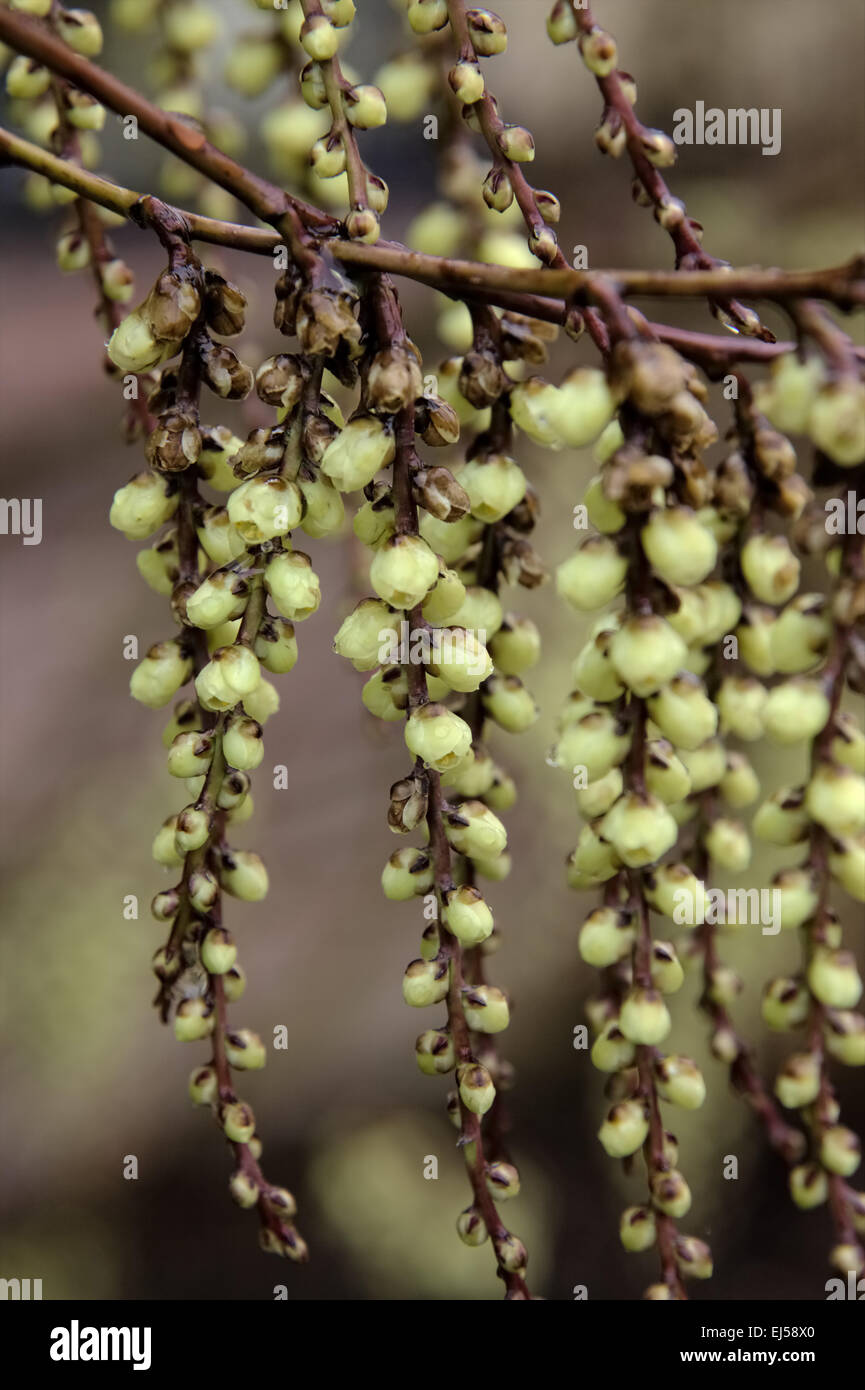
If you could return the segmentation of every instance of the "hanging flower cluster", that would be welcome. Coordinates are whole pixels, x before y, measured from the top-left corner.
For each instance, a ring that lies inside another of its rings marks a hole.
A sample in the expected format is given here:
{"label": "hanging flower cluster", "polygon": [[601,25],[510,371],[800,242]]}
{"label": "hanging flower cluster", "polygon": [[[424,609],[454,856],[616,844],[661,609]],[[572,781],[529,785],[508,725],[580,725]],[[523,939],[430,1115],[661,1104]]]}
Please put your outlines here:
{"label": "hanging flower cluster", "polygon": [[[504,1148],[500,1093],[510,1082],[510,1066],[499,1057],[492,1039],[510,1022],[507,994],[485,980],[485,961],[500,939],[478,876],[501,881],[510,869],[505,828],[497,813],[514,803],[515,785],[480,741],[488,720],[513,733],[533,724],[537,707],[518,676],[539,654],[535,626],[504,615],[497,587],[507,564],[508,545],[532,524],[525,477],[509,453],[510,427],[505,403],[493,397],[491,429],[474,440],[466,462],[452,470],[419,457],[416,440],[437,448],[457,442],[458,414],[441,396],[424,393],[419,353],[405,334],[395,294],[386,280],[371,288],[359,408],[324,456],[323,467],[338,468],[341,487],[365,487],[366,500],[354,517],[354,532],[372,551],[369,574],[376,596],[362,600],[337,631],[334,648],[360,671],[373,671],[362,690],[363,704],[378,719],[401,721],[413,765],[391,789],[387,821],[394,834],[425,833],[422,847],[395,850],[381,873],[384,896],[396,901],[423,897],[425,922],[420,956],[408,965],[403,982],[404,1001],[414,1007],[447,1006],[446,1022],[421,1032],[416,1045],[417,1064],[426,1075],[455,1073],[457,1088],[449,1097],[449,1110],[458,1128],[474,1200],[456,1222],[460,1237],[470,1246],[492,1239],[497,1266],[511,1297],[526,1298],[526,1250],[499,1217],[495,1203],[518,1194],[520,1179]],[[458,377],[468,399],[480,399],[484,364],[465,361]],[[374,473],[390,463],[391,483],[375,482]],[[500,367],[495,378],[502,391],[507,380]]]}
{"label": "hanging flower cluster", "polygon": [[[233,843],[252,810],[251,775],[264,759],[263,726],[280,704],[271,675],[289,674],[298,658],[296,626],[318,611],[322,591],[305,544],[344,533],[349,496],[353,536],[367,552],[369,590],[335,632],[334,651],[365,676],[360,698],[371,717],[401,725],[407,764],[390,790],[386,826],[402,840],[381,871],[384,896],[413,905],[422,938],[401,985],[408,1006],[437,1010],[415,1042],[420,1072],[454,1079],[447,1103],[468,1177],[469,1201],[455,1223],[466,1246],[489,1244],[508,1300],[529,1300],[526,1247],[504,1221],[502,1203],[520,1191],[505,1105],[514,1070],[500,1048],[512,1001],[490,978],[511,859],[504,817],[518,796],[506,759],[508,736],[529,731],[540,715],[528,682],[542,652],[536,624],[510,608],[509,588],[537,589],[549,576],[531,538],[541,509],[528,445],[550,449],[563,464],[591,447],[596,467],[573,514],[588,534],[554,570],[557,594],[589,620],[550,758],[572,780],[582,824],[566,870],[571,889],[597,895],[578,929],[578,955],[600,975],[586,1011],[609,1106],[598,1139],[641,1185],[619,1223],[622,1246],[657,1261],[648,1300],[684,1299],[689,1279],[710,1277],[714,1257],[699,1230],[671,1116],[702,1106],[708,1087],[696,1062],[676,1049],[669,1001],[694,963],[714,1055],[759,1118],[799,1207],[829,1206],[834,1233],[829,1260],[842,1273],[864,1269],[865,1196],[852,1187],[861,1151],[840,1110],[833,1065],[865,1066],[862,978],[842,933],[843,897],[865,902],[865,733],[849,699],[865,692],[865,552],[855,492],[865,463],[863,360],[824,305],[847,311],[865,302],[862,259],[820,273],[738,272],[703,249],[703,230],[665,182],[677,152],[671,137],[639,120],[635,79],[620,68],[616,42],[576,0],[555,0],[546,29],[556,47],[575,45],[602,98],[596,148],[631,165],[633,197],[671,238],[675,271],[573,271],[557,244],[558,198],[527,180],[535,138],[499,110],[486,62],[507,51],[507,26],[495,12],[456,0],[404,0],[404,46],[364,81],[344,60],[356,17],[354,0],[261,0],[227,56],[226,83],[243,97],[276,96],[257,128],[284,191],[239,165],[244,124],[203,99],[201,81],[220,20],[204,0],[112,0],[111,17],[127,35],[156,34],[155,105],[96,66],[103,38],[96,16],[46,0],[14,0],[0,9],[12,119],[30,140],[0,130],[1,156],[28,169],[26,196],[33,207],[69,206],[56,251],[60,269],[93,274],[111,374],[123,380],[129,438],[142,442],[146,466],[114,494],[110,523],[136,542],[141,578],[170,603],[173,631],[149,647],[130,679],[133,698],[154,710],[174,705],[163,739],[175,794],[152,849],[168,880],[151,905],[165,938],[154,957],[159,1012],[181,1041],[205,1043],[211,1054],[191,1072],[190,1099],[210,1110],[232,1151],[231,1195],[258,1212],[263,1249],[304,1261],[293,1195],[264,1178],[256,1120],[237,1077],[266,1063],[263,1039],[227,1018],[246,985],[224,901],[264,899],[269,877],[258,855]],[[722,927],[751,925],[802,933],[801,969],[768,981],[761,1007],[768,1028],[802,1036],[770,1084],[734,1019],[744,982],[722,955]],[[412,250],[379,237],[390,191],[365,162],[361,143],[387,120],[437,122],[437,192],[407,229]],[[191,249],[195,240],[276,256],[273,330],[289,340],[252,370],[225,340],[243,332],[248,304],[239,288]],[[106,111],[131,119],[166,151],[162,191],[197,208],[181,210],[93,175]],[[159,238],[168,262],[141,303],[104,227],[125,217]],[[436,291],[436,329],[450,354],[427,375],[394,287],[402,275]],[[704,302],[728,334],[704,334],[649,321],[633,299],[684,293]],[[808,760],[778,788],[762,789],[747,751],[765,741]],[[274,414],[239,437],[205,405],[253,397]],[[565,340],[590,339],[599,362],[551,371],[547,354],[561,327]],[[752,890],[752,837],[800,857]],[[783,305],[796,341],[779,345],[747,298]],[[833,528],[819,491],[849,485],[854,520]],[[722,874],[739,884],[725,918],[714,912]],[[731,418],[723,426],[709,389],[722,380]],[[228,222],[242,206],[261,225]]]}
{"label": "hanging flower cluster", "polygon": [[[225,1005],[241,997],[246,983],[233,937],[222,921],[223,894],[258,902],[268,891],[268,875],[258,854],[229,844],[230,829],[251,816],[250,775],[264,758],[263,724],[279,705],[277,690],[261,673],[288,674],[299,656],[294,626],[316,612],[322,594],[309,554],[292,546],[292,534],[300,529],[317,538],[339,527],[343,514],[341,498],[319,464],[342,423],[340,411],[320,386],[326,362],[348,373],[359,336],[353,297],[341,288],[310,288],[288,275],[278,285],[276,327],[299,338],[300,355],[278,354],[264,361],[255,375],[217,335],[236,334],[243,328],[245,301],[239,290],[214,272],[203,270],[164,207],[149,213],[169,250],[169,264],[144,302],[125,317],[108,344],[109,357],[123,371],[160,374],[148,404],[156,419],[145,448],[150,467],[116,492],[110,522],[134,540],[160,533],[152,548],[139,554],[139,569],[150,586],[169,597],[180,633],[152,646],[131,677],[132,696],[151,707],[163,708],[192,677],[195,692],[177,704],[164,736],[169,773],[183,782],[191,801],[163,823],[152,848],[157,862],[182,873],[179,883],[154,898],[153,916],[171,925],[167,942],[154,959],[163,1016],[173,1010],[175,1034],[182,1041],[212,1040],[213,1058],[189,1080],[193,1102],[212,1107],[238,1159],[230,1190],[241,1207],[259,1207],[263,1248],[301,1260],[307,1247],[293,1225],[295,1203],[290,1193],[267,1183],[258,1164],[261,1148],[251,1107],[236,1095],[231,1072],[262,1068],[266,1048],[250,1029],[229,1030]],[[220,399],[242,399],[254,386],[263,403],[276,408],[277,424],[254,430],[244,443],[225,427],[202,425],[199,395],[203,385]],[[229,495],[225,506],[207,502],[198,484]]]}

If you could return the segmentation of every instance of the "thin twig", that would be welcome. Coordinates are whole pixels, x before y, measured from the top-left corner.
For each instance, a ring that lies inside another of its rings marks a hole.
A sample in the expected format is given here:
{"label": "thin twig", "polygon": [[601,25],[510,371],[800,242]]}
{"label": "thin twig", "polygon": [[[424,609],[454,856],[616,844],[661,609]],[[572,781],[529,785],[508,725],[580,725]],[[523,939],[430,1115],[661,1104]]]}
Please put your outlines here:
{"label": "thin twig", "polygon": [[[597,76],[595,80],[605,102],[605,115],[608,110],[614,112],[625,131],[628,156],[640,185],[657,211],[665,208],[671,200],[670,189],[658,169],[648,158],[643,143],[647,129],[638,118],[624,86],[619,70],[614,70],[605,77]],[[704,251],[698,233],[699,225],[686,216],[668,227],[675,249],[677,267],[698,271],[717,267],[721,263]],[[738,331],[768,342],[774,341],[774,337],[743,305],[722,290],[715,300],[716,307],[727,315]],[[577,26],[583,35],[589,35],[599,27],[590,9],[582,3],[572,7]],[[731,285],[730,292],[751,297],[746,290],[734,290]]]}
{"label": "thin twig", "polygon": [[[327,249],[343,265],[403,276],[454,294],[535,295],[589,302],[601,281],[614,286],[622,297],[703,298],[727,286],[752,296],[782,303],[801,298],[825,298],[846,309],[865,302],[865,257],[859,255],[840,265],[819,270],[787,271],[757,268],[692,272],[609,269],[578,271],[568,268],[510,268],[462,259],[433,256],[386,241],[371,245],[328,236]],[[0,156],[37,172],[122,215],[136,219],[133,209],[143,201],[141,195],[61,160],[0,127]],[[176,209],[187,224],[193,239],[268,255],[284,241],[282,235],[204,217],[191,211]],[[731,349],[741,359],[762,360],[777,354],[778,344],[732,343]],[[705,352],[720,353],[724,339],[693,334],[693,341]],[[685,343],[684,330],[666,329]],[[541,304],[537,317],[547,317]],[[564,308],[554,310],[561,317]]]}
{"label": "thin twig", "polygon": [[242,167],[205,138],[201,129],[180,117],[165,112],[115,76],[72,51],[46,27],[13,10],[0,7],[0,38],[16,51],[33,58],[94,97],[121,117],[134,116],[143,132],[236,197],[257,216],[275,226],[290,247],[295,258],[302,261],[307,248],[305,226],[319,231],[334,229],[333,219]]}

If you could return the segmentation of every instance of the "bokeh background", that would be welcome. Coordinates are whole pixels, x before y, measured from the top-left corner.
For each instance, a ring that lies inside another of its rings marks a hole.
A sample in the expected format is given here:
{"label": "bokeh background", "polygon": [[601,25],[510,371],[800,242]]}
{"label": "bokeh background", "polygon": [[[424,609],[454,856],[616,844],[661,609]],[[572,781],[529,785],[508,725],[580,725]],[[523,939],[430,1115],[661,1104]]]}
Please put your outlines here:
{"label": "bokeh background", "polygon": [[[257,1250],[253,1218],[235,1209],[225,1190],[230,1158],[206,1116],[185,1102],[186,1075],[203,1050],[179,1047],[151,1010],[150,958],[161,937],[146,908],[164,873],[149,859],[153,831],[176,806],[159,737],[165,718],[132,704],[122,639],[134,633],[143,647],[172,631],[166,604],[137,577],[133,546],[106,524],[112,491],[141,465],[120,439],[118,389],[100,372],[101,335],[88,276],[60,276],[52,252],[62,212],[38,218],[22,205],[19,172],[3,171],[0,271],[3,495],[43,498],[43,544],[0,537],[0,729],[3,1003],[0,1275],[42,1278],[45,1298],[267,1298],[284,1282],[292,1299],[498,1298],[489,1250],[462,1247],[452,1227],[469,1194],[443,1105],[447,1082],[418,1075],[412,1042],[427,1020],[404,1009],[399,982],[422,929],[420,904],[385,904],[377,880],[394,843],[385,821],[388,787],[406,766],[399,727],[374,723],[359,704],[361,678],[331,652],[332,632],[364,587],[351,537],[308,544],[326,596],[319,612],[298,630],[301,657],[293,674],[278,679],[283,707],[266,729],[266,762],[255,778],[255,818],[237,830],[237,843],[263,853],[273,885],[264,905],[229,904],[251,985],[232,1018],[267,1037],[285,1023],[291,1044],[244,1087],[260,1121],[267,1174],[295,1189],[314,1259],[304,1271],[266,1260]],[[592,901],[567,892],[563,863],[578,826],[568,781],[544,762],[583,626],[549,588],[508,594],[508,605],[540,623],[546,657],[530,680],[542,717],[528,736],[491,735],[493,750],[518,776],[521,800],[507,818],[515,857],[512,877],[489,894],[505,939],[492,973],[517,1001],[505,1043],[519,1078],[509,1101],[523,1192],[506,1213],[531,1250],[530,1283],[545,1298],[566,1299],[583,1283],[592,1298],[635,1298],[654,1276],[653,1256],[625,1256],[615,1235],[621,1207],[645,1195],[639,1172],[627,1179],[597,1145],[603,1081],[571,1039],[594,979],[576,955],[577,928]],[[734,263],[813,267],[842,260],[863,244],[863,70],[865,15],[858,0],[598,1],[598,19],[617,35],[622,64],[638,77],[640,116],[668,131],[679,105],[781,107],[784,142],[774,159],[751,147],[683,147],[671,184],[706,227],[706,247]],[[802,1216],[787,1201],[783,1171],[710,1054],[691,979],[674,1002],[674,1043],[704,1066],[710,1095],[702,1112],[673,1116],[695,1202],[684,1228],[712,1242],[717,1273],[695,1298],[822,1298],[830,1233],[826,1209]],[[591,265],[669,265],[667,236],[630,199],[628,169],[594,150],[599,97],[572,48],[552,49],[544,32],[547,0],[498,0],[511,35],[508,53],[487,66],[505,118],[528,124],[538,143],[532,181],[562,197],[561,245],[586,244]],[[362,147],[392,190],[384,234],[400,238],[432,196],[435,150],[418,121],[365,136]],[[588,452],[551,455],[527,448],[520,457],[544,502],[536,543],[552,566],[572,547],[571,512],[593,467]],[[736,1014],[770,1076],[787,1043],[762,1037],[758,1009],[762,981],[796,963],[797,941],[745,929],[724,939],[724,953],[748,981]],[[207,93],[247,125],[250,163],[267,169],[256,128],[263,106],[224,92],[220,69],[238,32],[267,22],[252,7],[217,0],[225,31],[206,69]],[[253,364],[281,346],[271,327],[269,262],[213,254],[251,300],[242,356]],[[349,61],[365,79],[406,44],[398,15],[386,0],[362,0]],[[143,141],[125,143],[110,116],[101,167],[125,184],[149,189],[159,160]],[[431,367],[446,352],[436,338],[437,297],[412,287],[403,295],[409,326]],[[113,35],[103,61],[135,84],[145,81],[149,40]],[[150,238],[128,226],[111,234],[145,290],[160,263]],[[795,778],[788,755],[757,750],[767,789]],[[862,1129],[862,1085],[851,1075],[840,1077],[845,1114]],[[748,880],[759,886],[791,855],[761,853]],[[248,428],[259,419],[254,401],[236,415],[211,406],[212,419]],[[716,329],[703,307],[680,306],[674,321]],[[563,344],[556,365],[593,360],[590,346]],[[290,789],[274,791],[267,767],[287,764]],[[139,895],[140,921],[123,920],[125,894]],[[728,1154],[739,1157],[738,1181],[721,1179]],[[124,1156],[138,1157],[138,1181],[123,1180]],[[438,1181],[423,1178],[425,1156],[438,1156]]]}

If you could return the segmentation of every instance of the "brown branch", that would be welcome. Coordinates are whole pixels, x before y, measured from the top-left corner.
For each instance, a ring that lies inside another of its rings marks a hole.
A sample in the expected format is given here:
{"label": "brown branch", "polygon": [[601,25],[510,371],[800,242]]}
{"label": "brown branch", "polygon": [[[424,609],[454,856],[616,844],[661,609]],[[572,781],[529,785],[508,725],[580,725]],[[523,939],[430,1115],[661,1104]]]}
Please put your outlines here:
{"label": "brown branch", "polygon": [[[471,301],[489,302],[559,326],[564,323],[568,308],[567,300],[487,285],[485,263],[460,262],[410,251],[397,243],[381,241],[373,247],[333,238],[327,244],[335,259],[345,264],[388,269],[389,273],[415,279]],[[31,170],[78,193],[83,198],[138,222],[138,207],[147,197],[74,165],[0,127],[0,155],[10,162]],[[701,366],[710,375],[719,374],[739,362],[767,363],[779,356],[796,350],[795,341],[766,343],[741,336],[723,336],[701,333],[648,320],[632,309],[632,316],[654,336]],[[191,240],[268,256],[283,243],[279,233],[210,218],[186,209],[172,208],[187,224]],[[460,286],[460,268],[471,267],[472,283]],[[865,361],[865,348],[850,347],[856,362]],[[610,272],[597,271],[596,276],[606,276]]]}
{"label": "brown branch", "polygon": [[[843,309],[865,304],[865,256],[857,256],[842,265],[816,270],[790,271],[758,268],[693,272],[610,269],[583,271],[539,267],[513,269],[470,260],[433,256],[384,241],[371,245],[328,236],[327,248],[342,265],[400,275],[454,295],[483,297],[561,323],[566,307],[554,297],[589,302],[596,294],[599,281],[609,283],[623,297],[703,298],[729,286],[756,298],[765,298],[782,304],[792,299],[817,297],[830,300]],[[0,127],[0,153],[8,161],[27,167],[118,213],[136,220],[133,210],[143,196],[68,163]],[[186,210],[175,209],[186,222],[192,239],[270,255],[284,240],[283,235],[212,219]],[[711,335],[688,335],[685,329],[664,329],[673,345],[693,343],[698,351],[720,355],[725,339]],[[729,349],[741,360],[768,360],[786,345],[732,342]],[[540,295],[531,305],[516,296]],[[11,12],[0,9],[0,17]]]}
{"label": "brown branch", "polygon": [[462,294],[480,289],[558,296],[584,303],[592,299],[599,279],[611,283],[622,297],[706,298],[729,286],[750,297],[780,302],[807,297],[825,298],[846,309],[865,304],[865,256],[857,256],[843,265],[819,270],[788,271],[759,268],[686,272],[625,269],[578,271],[571,269],[511,268],[459,259],[437,257],[387,244],[340,243],[329,241],[328,245],[343,264],[371,268],[412,278],[442,290]]}
{"label": "brown branch", "polygon": [[105,106],[122,117],[134,116],[140,128],[153,139],[236,197],[257,216],[275,226],[302,262],[306,246],[304,226],[318,231],[335,229],[333,219],[247,170],[213,145],[195,125],[164,111],[116,77],[72,51],[45,26],[16,11],[0,7],[0,38],[16,51],[29,56],[99,100]]}
{"label": "brown branch", "polygon": [[[345,155],[350,204],[352,208],[368,208],[367,183],[367,170],[360,153],[353,127],[347,118],[342,97],[343,90],[349,87],[343,76],[338,58],[334,57],[319,64],[332,118],[332,131],[338,135]],[[301,0],[304,15],[308,19],[314,15],[323,15],[319,0]]]}
{"label": "brown branch", "polygon": [[[506,173],[529,235],[532,252],[554,269],[568,269],[568,264],[553,231],[539,211],[534,192],[519,163],[507,157],[501,148],[500,137],[505,128],[492,93],[486,87],[483,94],[471,109],[475,111],[480,129],[497,168]],[[457,44],[460,59],[477,62],[478,56],[471,38],[464,0],[448,0],[449,19]],[[568,318],[574,335],[585,325],[599,350],[605,353],[607,349],[606,337],[601,319],[593,308],[587,306],[582,313],[574,305],[565,305],[559,323]],[[540,247],[531,244],[545,232],[552,238],[552,244],[543,253]]]}
{"label": "brown branch", "polygon": [[849,338],[834,322],[824,306],[811,299],[805,299],[790,306],[789,311],[798,332],[802,337],[809,336],[818,344],[822,354],[833,370],[840,374],[856,372],[858,363],[857,352]]}
{"label": "brown branch", "polygon": [[[125,315],[122,305],[108,295],[103,278],[104,267],[114,259],[114,252],[109,239],[92,203],[79,195],[75,200],[74,209],[80,232],[90,249],[89,266],[98,294],[97,314],[101,317],[106,334],[109,339]],[[53,136],[56,146],[63,163],[80,164],[81,148],[79,133],[68,119],[68,97],[69,85],[54,76],[50,85],[58,116],[58,126]],[[142,378],[137,376],[136,392],[126,416],[130,440],[134,435],[134,422],[136,415],[143,433],[149,434],[155,424],[149,411]],[[116,378],[118,372],[105,351],[102,363],[107,374]]]}
{"label": "brown branch", "polygon": [[[546,230],[551,230],[538,209],[533,190],[519,164],[505,155],[500,144],[500,137],[506,126],[498,113],[495,99],[487,88],[482,95],[469,109],[475,113],[482,134],[496,166],[506,173],[530,237]],[[457,42],[459,59],[476,63],[478,57],[470,36],[464,0],[447,0],[450,24]],[[564,268],[568,264],[557,244],[550,264]]]}
{"label": "brown branch", "polygon": [[[138,222],[137,205],[147,198],[66,161],[0,127],[0,152],[8,161],[30,169],[59,184],[79,193],[81,197]],[[795,341],[761,342],[752,339],[705,334],[648,320],[632,309],[632,316],[652,335],[699,364],[709,375],[718,374],[739,362],[766,363],[797,348]],[[354,243],[333,239],[327,245],[336,259],[348,264],[380,265],[386,257],[391,272],[435,284],[434,271],[438,265],[449,278],[451,293],[458,294],[456,261],[411,252],[396,242],[380,242],[374,247],[363,248]],[[185,209],[172,209],[188,226],[191,240],[268,256],[283,243],[278,233],[213,219]],[[564,322],[568,308],[566,300],[476,284],[463,290],[463,297],[471,301],[489,302],[559,326]],[[865,348],[850,347],[857,362],[865,360]],[[472,266],[483,273],[484,264],[462,262]]]}
{"label": "brown branch", "polygon": [[[639,119],[624,87],[620,73],[616,68],[609,75],[595,79],[605,103],[605,109],[615,113],[626,133],[627,152],[637,179],[657,212],[669,204],[672,194],[663,176],[647,157],[643,145],[646,128]],[[677,268],[704,270],[718,266],[719,262],[704,251],[697,233],[699,225],[683,214],[681,220],[667,227],[675,248]],[[716,299],[716,306],[730,317],[740,330],[763,341],[772,342],[775,336],[757,322],[755,327],[752,313],[727,295]],[[573,9],[577,27],[586,36],[599,27],[589,8],[582,5]],[[749,298],[748,291],[741,291]]]}

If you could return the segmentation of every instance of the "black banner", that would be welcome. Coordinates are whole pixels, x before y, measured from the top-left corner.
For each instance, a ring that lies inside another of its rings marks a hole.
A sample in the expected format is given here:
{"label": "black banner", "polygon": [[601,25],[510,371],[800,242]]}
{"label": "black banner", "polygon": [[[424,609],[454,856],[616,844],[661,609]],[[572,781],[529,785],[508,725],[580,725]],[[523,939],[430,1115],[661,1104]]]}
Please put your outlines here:
{"label": "black banner", "polygon": [[[618,1379],[626,1377],[629,1365],[660,1373],[673,1368],[760,1366],[775,1371],[806,1367],[824,1380],[828,1374],[851,1366],[864,1349],[862,1311],[855,1305],[865,1298],[865,1289],[852,1297],[823,1302],[685,1302],[668,1311],[646,1302],[581,1302],[565,1313],[547,1306],[525,1322],[511,1309],[503,1322],[491,1307],[489,1325],[475,1303],[469,1340],[483,1356],[485,1333],[507,1338],[509,1354],[516,1338],[533,1337],[532,1354],[538,1354],[537,1334],[543,1331],[545,1361],[557,1348],[550,1338],[567,1339],[567,1362],[574,1374],[606,1363]],[[4,1357],[52,1380],[89,1379],[102,1373],[161,1377],[198,1366],[203,1374],[226,1378],[260,1373],[270,1363],[283,1363],[290,1340],[301,1332],[290,1302],[174,1303],[18,1302],[6,1303],[2,1321]],[[334,1331],[320,1347],[330,1373],[340,1364],[340,1346],[356,1365],[359,1341],[346,1336],[346,1316],[366,1336],[377,1333],[379,1317],[385,1318],[391,1335],[396,1329],[393,1306],[373,1303],[328,1303],[324,1314]],[[414,1326],[410,1306],[401,1303],[394,1351]],[[461,1303],[458,1326],[469,1314]],[[310,1330],[304,1305],[304,1339]]]}

